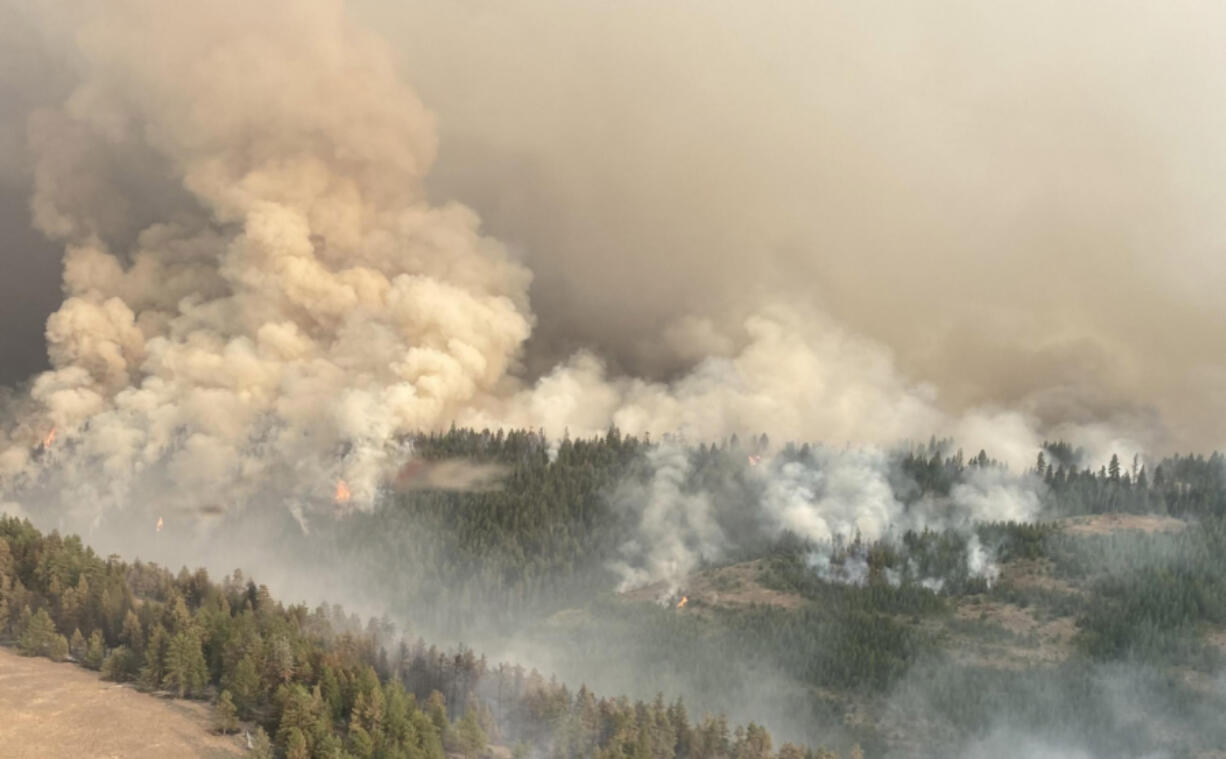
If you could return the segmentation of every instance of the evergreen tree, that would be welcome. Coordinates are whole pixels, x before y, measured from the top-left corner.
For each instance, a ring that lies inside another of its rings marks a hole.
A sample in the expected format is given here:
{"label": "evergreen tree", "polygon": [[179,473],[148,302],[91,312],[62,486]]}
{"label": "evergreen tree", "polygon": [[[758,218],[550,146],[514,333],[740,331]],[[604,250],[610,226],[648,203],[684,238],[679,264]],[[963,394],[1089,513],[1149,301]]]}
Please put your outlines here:
{"label": "evergreen tree", "polygon": [[49,654],[55,641],[56,631],[55,625],[46,609],[40,608],[35,614],[29,614],[28,606],[23,612],[23,617],[26,621],[18,639],[18,648],[23,655],[32,656],[45,656]]}
{"label": "evergreen tree", "polygon": [[79,628],[75,628],[69,641],[69,651],[73,658],[78,661],[83,661],[87,652],[87,643]]}
{"label": "evergreen tree", "polygon": [[238,728],[237,711],[229,691],[222,690],[215,707],[215,723],[217,731],[223,734],[234,733]]}
{"label": "evergreen tree", "polygon": [[59,662],[67,659],[69,655],[69,641],[61,634],[55,633],[52,637],[48,647],[47,656],[53,661]]}
{"label": "evergreen tree", "polygon": [[285,759],[310,759],[310,755],[305,736],[301,730],[297,727],[293,727],[288,731],[284,749],[285,755]]}
{"label": "evergreen tree", "polygon": [[244,653],[233,670],[223,675],[222,686],[232,693],[236,706],[241,714],[245,717],[249,716],[259,701],[261,694],[261,683],[254,657],[249,653]]}
{"label": "evergreen tree", "polygon": [[475,701],[470,699],[468,707],[456,728],[457,741],[461,752],[469,759],[476,759],[484,750],[488,742],[487,735],[480,722],[479,709]]}
{"label": "evergreen tree", "polygon": [[130,649],[121,645],[109,653],[103,662],[101,672],[104,679],[120,682],[129,681],[135,677],[139,666],[137,657]]}
{"label": "evergreen tree", "polygon": [[195,633],[187,628],[175,634],[168,645],[165,663],[165,671],[161,685],[177,693],[180,697],[200,695],[207,680],[207,668],[200,645]]}
{"label": "evergreen tree", "polygon": [[169,638],[165,629],[161,623],[156,623],[150,635],[144,655],[144,664],[140,671],[140,682],[143,687],[150,689],[156,689],[162,686],[165,675],[165,659],[169,646]]}
{"label": "evergreen tree", "polygon": [[129,609],[125,616],[122,631],[120,635],[119,640],[135,653],[142,654],[144,650],[144,637],[141,624],[134,610]]}
{"label": "evergreen tree", "polygon": [[261,727],[257,726],[251,734],[251,745],[252,747],[250,755],[251,759],[275,759],[275,753],[274,747],[266,731]]}
{"label": "evergreen tree", "polygon": [[95,629],[91,634],[88,643],[86,652],[83,658],[83,662],[86,667],[96,670],[101,669],[103,662],[107,656],[103,642],[102,635],[100,630]]}

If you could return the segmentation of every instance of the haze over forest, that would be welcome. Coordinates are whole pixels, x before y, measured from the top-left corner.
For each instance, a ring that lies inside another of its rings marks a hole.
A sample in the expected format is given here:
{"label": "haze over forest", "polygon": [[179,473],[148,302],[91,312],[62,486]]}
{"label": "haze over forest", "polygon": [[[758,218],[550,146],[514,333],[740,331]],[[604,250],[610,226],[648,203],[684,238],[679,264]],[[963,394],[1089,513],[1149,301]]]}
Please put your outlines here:
{"label": "haze over forest", "polygon": [[[1095,756],[1130,744],[1173,755],[1219,749],[1203,719],[1223,698],[1216,545],[1225,508],[1226,362],[1224,232],[1226,13],[1214,3],[920,3],[483,2],[292,0],[196,3],[0,0],[0,511],[82,539],[100,553],[258,576],[283,601],[337,602],[448,647],[462,643],[611,695],[664,693],[807,744],[903,752],[897,732],[924,728],[914,744],[972,753],[1037,728],[1089,691],[1116,705],[1069,718],[1032,750]],[[28,597],[58,627],[71,622],[50,585]],[[0,638],[21,639],[34,617],[13,606]],[[127,645],[115,620],[98,626],[107,657]],[[975,698],[1000,708],[963,722],[948,716]],[[925,674],[961,695],[946,702],[923,686]],[[562,751],[555,737],[532,737],[532,751]],[[1026,671],[1029,685],[1001,684],[1003,671]],[[1147,621],[1135,638],[1121,632],[1131,614]],[[1130,722],[1140,704],[1159,716]]]}

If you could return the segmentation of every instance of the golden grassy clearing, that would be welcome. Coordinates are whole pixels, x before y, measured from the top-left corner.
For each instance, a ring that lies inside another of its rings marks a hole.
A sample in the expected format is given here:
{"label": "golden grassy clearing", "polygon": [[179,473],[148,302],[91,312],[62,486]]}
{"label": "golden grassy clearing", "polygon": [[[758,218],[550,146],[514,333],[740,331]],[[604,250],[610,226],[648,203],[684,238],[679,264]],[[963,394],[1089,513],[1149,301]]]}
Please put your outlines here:
{"label": "golden grassy clearing", "polygon": [[245,755],[241,736],[221,736],[210,732],[211,706],[201,702],[167,699],[142,693],[129,686],[102,681],[95,673],[69,663],[55,663],[46,659],[21,657],[12,649],[0,648],[0,754],[10,759],[163,759],[168,756],[189,759],[228,759]]}

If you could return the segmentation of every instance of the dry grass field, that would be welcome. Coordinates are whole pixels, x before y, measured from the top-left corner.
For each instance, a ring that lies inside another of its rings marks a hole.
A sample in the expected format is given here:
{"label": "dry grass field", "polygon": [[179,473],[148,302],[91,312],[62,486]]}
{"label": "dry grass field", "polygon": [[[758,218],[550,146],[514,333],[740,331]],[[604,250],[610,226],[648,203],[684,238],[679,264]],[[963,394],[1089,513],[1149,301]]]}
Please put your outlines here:
{"label": "dry grass field", "polygon": [[21,657],[11,649],[0,648],[0,754],[7,759],[160,759],[171,757],[190,759],[227,759],[245,754],[240,737],[217,735],[210,732],[210,706],[204,703],[160,698],[102,680],[94,673],[68,663],[55,663],[46,659]]}

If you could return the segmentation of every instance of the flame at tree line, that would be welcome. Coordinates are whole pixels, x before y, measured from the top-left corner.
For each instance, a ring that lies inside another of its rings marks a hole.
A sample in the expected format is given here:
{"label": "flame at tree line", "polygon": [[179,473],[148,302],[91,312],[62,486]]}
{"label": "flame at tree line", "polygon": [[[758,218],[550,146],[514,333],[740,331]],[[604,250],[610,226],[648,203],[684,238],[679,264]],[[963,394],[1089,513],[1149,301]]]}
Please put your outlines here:
{"label": "flame at tree line", "polygon": [[338,479],[334,497],[334,501],[338,504],[348,503],[351,498],[351,492],[346,482],[342,479]]}

